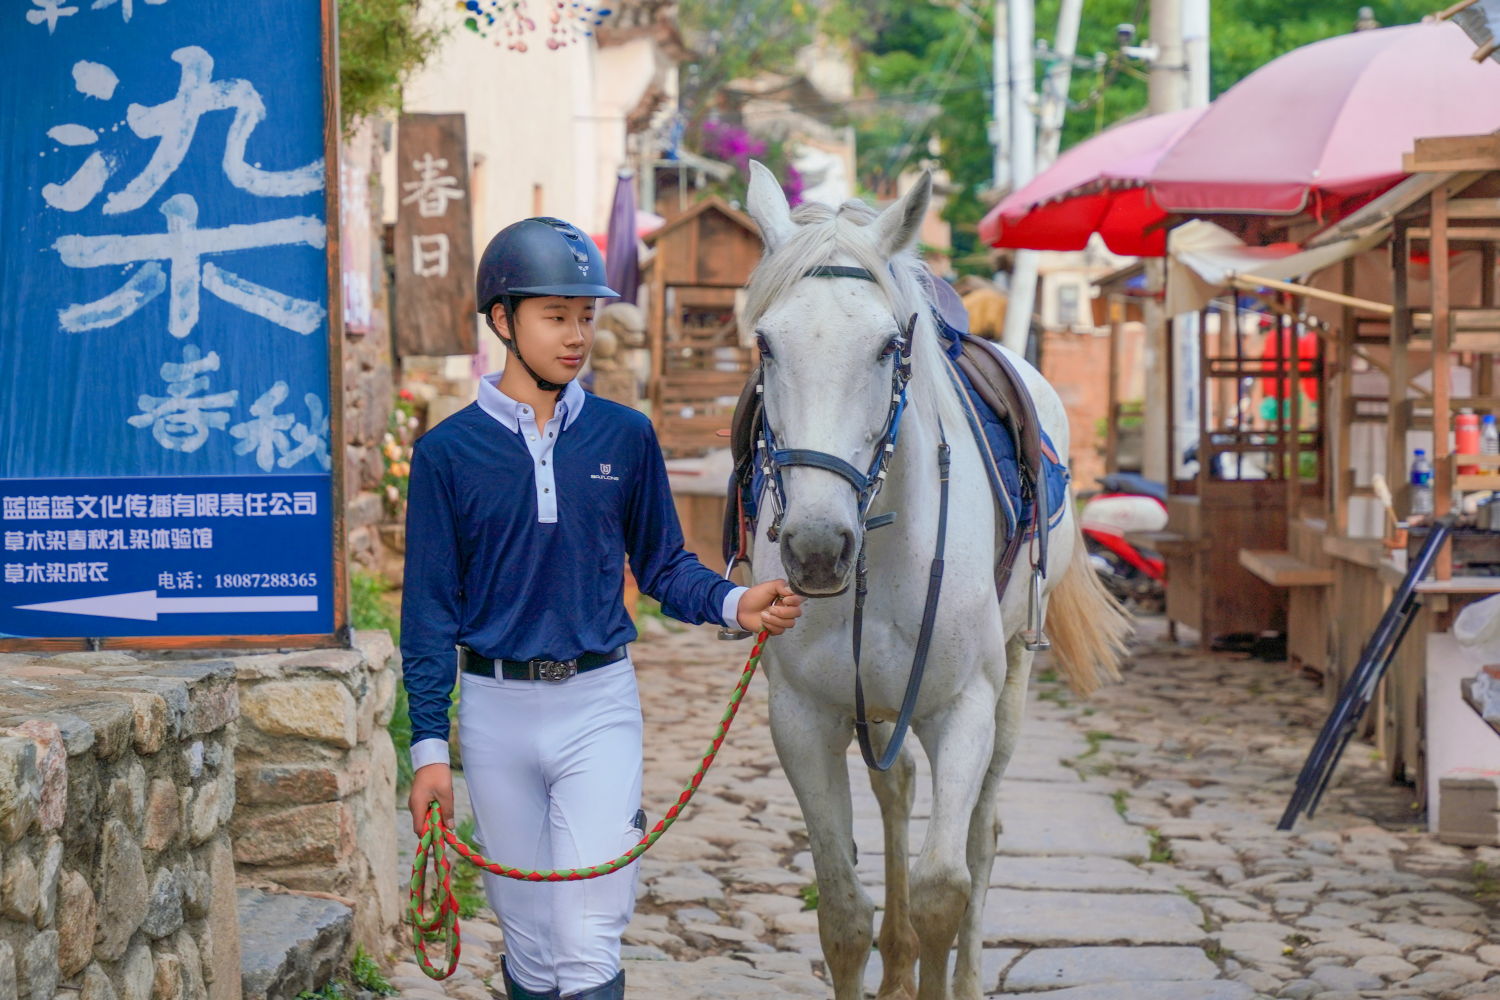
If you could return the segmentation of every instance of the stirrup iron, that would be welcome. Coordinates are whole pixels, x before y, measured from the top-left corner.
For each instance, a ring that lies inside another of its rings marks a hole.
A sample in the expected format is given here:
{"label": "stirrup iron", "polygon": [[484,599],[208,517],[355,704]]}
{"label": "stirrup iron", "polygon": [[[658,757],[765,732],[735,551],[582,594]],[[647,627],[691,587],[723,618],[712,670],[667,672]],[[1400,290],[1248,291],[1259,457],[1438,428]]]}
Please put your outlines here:
{"label": "stirrup iron", "polygon": [[1020,633],[1026,650],[1035,652],[1049,650],[1052,644],[1043,629],[1041,606],[1042,594],[1042,574],[1040,568],[1034,567],[1032,573],[1032,584],[1028,605],[1028,627]]}

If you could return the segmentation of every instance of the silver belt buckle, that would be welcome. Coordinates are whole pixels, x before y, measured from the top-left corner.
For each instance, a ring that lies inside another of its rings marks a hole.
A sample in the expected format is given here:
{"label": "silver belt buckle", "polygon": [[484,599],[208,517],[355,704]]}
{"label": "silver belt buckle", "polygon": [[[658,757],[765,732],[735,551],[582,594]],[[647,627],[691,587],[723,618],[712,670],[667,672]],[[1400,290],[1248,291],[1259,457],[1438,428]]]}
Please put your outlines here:
{"label": "silver belt buckle", "polygon": [[558,661],[552,660],[530,660],[531,671],[534,679],[551,682],[558,682],[566,680],[576,675],[578,671],[577,660]]}

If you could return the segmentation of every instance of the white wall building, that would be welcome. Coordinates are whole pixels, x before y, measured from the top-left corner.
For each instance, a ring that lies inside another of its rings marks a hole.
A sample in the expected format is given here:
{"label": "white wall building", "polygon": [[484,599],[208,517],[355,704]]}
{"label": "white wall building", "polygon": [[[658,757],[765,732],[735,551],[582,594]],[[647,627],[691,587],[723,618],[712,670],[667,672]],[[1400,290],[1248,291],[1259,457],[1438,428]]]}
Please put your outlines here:
{"label": "white wall building", "polygon": [[[634,166],[632,135],[677,106],[677,63],[683,53],[675,22],[675,5],[661,0],[625,0],[593,35],[555,49],[548,47],[546,25],[528,37],[528,51],[517,52],[490,38],[466,30],[451,9],[434,14],[452,26],[441,47],[403,89],[406,112],[465,114],[476,261],[493,235],[509,224],[538,214],[563,218],[591,234],[605,234],[619,170]],[[472,376],[502,364],[500,346],[481,322],[479,355],[449,359],[441,366],[444,379],[467,384],[471,400],[478,387]],[[396,136],[390,145],[383,164],[384,221],[393,224],[397,215]]]}

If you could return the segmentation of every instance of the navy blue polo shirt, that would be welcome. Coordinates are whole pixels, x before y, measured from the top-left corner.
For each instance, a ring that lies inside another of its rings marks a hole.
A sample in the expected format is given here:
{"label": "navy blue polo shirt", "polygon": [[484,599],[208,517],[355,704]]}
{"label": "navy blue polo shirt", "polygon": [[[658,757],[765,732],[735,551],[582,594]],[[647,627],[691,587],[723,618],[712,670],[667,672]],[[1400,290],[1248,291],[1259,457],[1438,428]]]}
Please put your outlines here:
{"label": "navy blue polo shirt", "polygon": [[481,388],[481,400],[440,423],[416,442],[409,483],[401,648],[415,746],[422,741],[448,739],[448,706],[456,675],[455,645],[462,644],[489,658],[567,660],[588,652],[606,652],[634,640],[638,635],[623,605],[624,568],[627,557],[641,591],[659,600],[665,613],[688,623],[721,622],[734,587],[685,551],[660,448],[649,420],[637,410],[587,394],[570,382],[551,421],[538,429],[533,411],[496,390],[498,375],[489,375]]}

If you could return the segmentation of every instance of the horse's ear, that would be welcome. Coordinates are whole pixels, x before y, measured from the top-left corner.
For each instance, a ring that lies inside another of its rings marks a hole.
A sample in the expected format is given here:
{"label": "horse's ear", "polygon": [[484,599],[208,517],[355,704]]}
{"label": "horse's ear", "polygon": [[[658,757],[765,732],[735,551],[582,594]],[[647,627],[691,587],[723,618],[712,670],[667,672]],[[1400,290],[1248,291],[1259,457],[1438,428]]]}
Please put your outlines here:
{"label": "horse's ear", "polygon": [[932,181],[930,170],[924,170],[913,187],[901,198],[887,208],[875,222],[875,239],[877,248],[887,260],[908,248],[917,235],[930,203]]}
{"label": "horse's ear", "polygon": [[796,225],[790,219],[790,206],[783,190],[770,170],[757,161],[751,161],[750,166],[751,177],[747,195],[747,206],[749,213],[759,227],[768,254],[773,253],[792,235]]}

